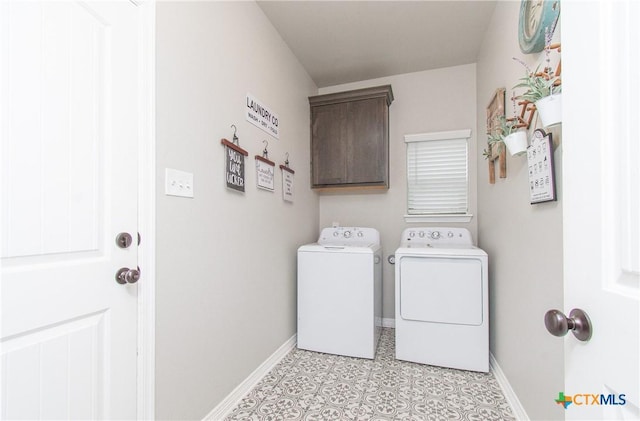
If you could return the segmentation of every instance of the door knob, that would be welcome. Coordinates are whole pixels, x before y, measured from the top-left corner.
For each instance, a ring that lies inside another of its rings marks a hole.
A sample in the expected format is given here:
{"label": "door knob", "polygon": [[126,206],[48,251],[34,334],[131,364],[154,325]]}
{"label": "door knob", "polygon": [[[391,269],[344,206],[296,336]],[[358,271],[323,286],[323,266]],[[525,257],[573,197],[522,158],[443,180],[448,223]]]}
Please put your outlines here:
{"label": "door knob", "polygon": [[116,281],[120,284],[125,284],[129,283],[131,284],[135,283],[139,280],[140,276],[140,272],[139,268],[137,269],[130,269],[125,267],[118,270],[115,277]]}
{"label": "door knob", "polygon": [[575,337],[581,341],[588,341],[592,335],[592,325],[588,316],[582,309],[572,309],[568,318],[559,310],[553,310],[549,310],[545,315],[544,320],[546,328],[552,335],[560,337],[566,335],[569,330],[571,330]]}

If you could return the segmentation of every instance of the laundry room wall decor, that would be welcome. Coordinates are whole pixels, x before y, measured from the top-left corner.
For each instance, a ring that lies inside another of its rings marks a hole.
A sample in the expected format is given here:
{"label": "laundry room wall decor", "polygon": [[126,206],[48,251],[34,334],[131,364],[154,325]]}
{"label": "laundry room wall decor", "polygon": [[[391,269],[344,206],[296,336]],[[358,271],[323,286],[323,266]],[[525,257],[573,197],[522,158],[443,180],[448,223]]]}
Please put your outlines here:
{"label": "laundry room wall decor", "polygon": [[245,164],[244,157],[248,156],[248,152],[239,146],[239,140],[236,134],[235,124],[230,127],[234,128],[233,142],[223,138],[221,141],[225,148],[225,178],[227,188],[241,192],[245,192]]}
{"label": "laundry room wall decor", "polygon": [[[490,136],[500,130],[500,117],[504,118],[505,114],[505,88],[498,88],[487,107],[487,134]],[[506,153],[504,144],[501,141],[496,143],[489,143],[487,147],[486,154],[489,166],[489,184],[495,184],[495,176],[496,166],[495,162],[497,159],[499,166],[499,178],[506,178]]]}
{"label": "laundry room wall decor", "polygon": [[268,142],[265,140],[262,142],[265,143],[265,147],[263,151],[262,156],[258,155],[255,156],[256,164],[256,176],[257,184],[258,188],[274,192],[275,187],[274,183],[275,171],[275,162],[268,160]]}
{"label": "laundry room wall decor", "polygon": [[546,133],[541,129],[536,129],[532,138],[530,146],[527,149],[530,201],[533,204],[557,200],[556,194],[552,142],[552,138],[551,133]]}
{"label": "laundry room wall decor", "polygon": [[264,105],[249,93],[246,93],[246,120],[277,139],[279,139],[279,119],[278,115]]}
{"label": "laundry room wall decor", "polygon": [[284,165],[279,165],[282,173],[282,186],[283,200],[289,202],[293,202],[294,192],[294,170],[289,167],[288,152],[286,158]]}

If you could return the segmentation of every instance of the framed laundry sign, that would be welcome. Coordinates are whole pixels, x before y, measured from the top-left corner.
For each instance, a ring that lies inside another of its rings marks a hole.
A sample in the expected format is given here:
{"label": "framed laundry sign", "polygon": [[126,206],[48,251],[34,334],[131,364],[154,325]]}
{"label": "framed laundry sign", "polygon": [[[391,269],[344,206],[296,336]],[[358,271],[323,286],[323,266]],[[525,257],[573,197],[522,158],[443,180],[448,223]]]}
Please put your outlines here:
{"label": "framed laundry sign", "polygon": [[288,165],[279,165],[282,172],[282,184],[283,200],[289,202],[293,202],[294,192],[294,174],[295,174],[294,170],[288,167]]}
{"label": "framed laundry sign", "polygon": [[550,133],[546,133],[541,129],[536,129],[527,151],[529,181],[530,203],[533,204],[557,200],[556,193],[552,141],[552,137]]}
{"label": "framed laundry sign", "polygon": [[275,163],[271,161],[267,158],[262,156],[257,155],[255,156],[256,168],[257,186],[262,189],[270,191],[274,191]]}
{"label": "framed laundry sign", "polygon": [[243,157],[248,156],[248,152],[243,149],[239,146],[225,139],[221,139],[221,143],[225,146],[225,174],[226,186],[227,188],[241,192],[245,192],[245,161]]}

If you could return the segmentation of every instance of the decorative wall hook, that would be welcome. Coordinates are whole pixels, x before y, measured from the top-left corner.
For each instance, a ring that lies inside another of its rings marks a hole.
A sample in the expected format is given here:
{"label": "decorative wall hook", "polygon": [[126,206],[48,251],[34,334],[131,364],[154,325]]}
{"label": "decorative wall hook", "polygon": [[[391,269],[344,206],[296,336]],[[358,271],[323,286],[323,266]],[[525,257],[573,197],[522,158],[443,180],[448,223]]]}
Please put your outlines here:
{"label": "decorative wall hook", "polygon": [[268,142],[267,140],[263,140],[263,144],[265,144],[265,147],[262,153],[262,157],[268,159],[268,152],[267,147],[268,149]]}
{"label": "decorative wall hook", "polygon": [[[513,127],[520,128],[524,128],[529,129],[530,126],[533,120],[536,108],[534,104],[526,100],[517,101],[517,97],[513,94],[512,98],[514,109],[514,117],[506,119],[509,120],[515,120],[517,124]],[[516,103],[520,109],[520,113],[518,113],[516,109]]]}
{"label": "decorative wall hook", "polygon": [[287,151],[285,154],[285,165],[288,169],[289,165],[289,154]]}
{"label": "decorative wall hook", "polygon": [[233,124],[232,123],[231,128],[235,129],[234,130],[232,141],[234,145],[235,144],[239,146],[239,139],[236,134],[237,130],[237,127]]}

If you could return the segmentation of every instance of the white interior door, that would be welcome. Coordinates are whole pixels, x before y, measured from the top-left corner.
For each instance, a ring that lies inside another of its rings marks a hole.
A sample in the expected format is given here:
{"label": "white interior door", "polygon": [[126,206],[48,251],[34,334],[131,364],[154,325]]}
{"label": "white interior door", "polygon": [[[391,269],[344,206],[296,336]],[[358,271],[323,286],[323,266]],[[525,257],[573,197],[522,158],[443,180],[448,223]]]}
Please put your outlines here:
{"label": "white interior door", "polygon": [[[137,268],[137,156],[138,134],[138,12],[136,4],[128,1],[92,2],[51,2],[1,1],[0,6],[0,116],[2,183],[1,204],[2,311],[1,414],[3,419],[132,419],[136,417],[137,284],[118,284],[114,276],[119,267]],[[131,233],[135,241],[129,248],[116,247],[115,238],[119,232]]]}
{"label": "white interior door", "polygon": [[585,310],[593,323],[593,336],[589,342],[581,342],[569,333],[565,340],[565,399],[572,398],[565,411],[566,419],[639,419],[640,350],[639,345],[640,199],[639,105],[640,33],[638,23],[640,16],[640,3],[633,0],[591,2],[562,2],[563,114],[563,161],[565,300],[565,314],[576,307]]}

